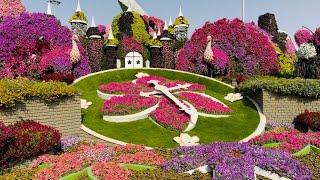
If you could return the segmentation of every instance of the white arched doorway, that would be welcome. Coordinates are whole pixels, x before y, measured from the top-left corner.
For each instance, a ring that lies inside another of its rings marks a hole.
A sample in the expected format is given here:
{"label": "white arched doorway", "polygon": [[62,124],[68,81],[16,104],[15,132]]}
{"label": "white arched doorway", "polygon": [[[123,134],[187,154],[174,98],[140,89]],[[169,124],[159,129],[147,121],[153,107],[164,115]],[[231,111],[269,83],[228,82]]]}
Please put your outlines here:
{"label": "white arched doorway", "polygon": [[131,52],[127,54],[125,58],[125,68],[142,68],[143,66],[143,58],[141,54],[137,52]]}

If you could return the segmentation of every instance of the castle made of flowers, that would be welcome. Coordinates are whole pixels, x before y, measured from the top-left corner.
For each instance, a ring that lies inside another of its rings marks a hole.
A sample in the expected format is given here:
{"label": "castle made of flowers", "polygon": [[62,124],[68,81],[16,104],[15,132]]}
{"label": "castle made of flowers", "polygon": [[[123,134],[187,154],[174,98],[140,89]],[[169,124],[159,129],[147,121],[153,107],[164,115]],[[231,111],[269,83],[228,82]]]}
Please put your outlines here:
{"label": "castle made of flowers", "polygon": [[[118,1],[123,12],[114,17],[112,24],[108,27],[97,26],[93,17],[89,28],[87,15],[82,11],[79,0],[78,2],[76,10],[69,20],[73,33],[88,41],[94,42],[99,42],[103,41],[103,45],[101,47],[105,62],[98,62],[105,65],[101,68],[91,68],[95,71],[99,71],[104,69],[125,68],[135,68],[150,67],[175,69],[175,55],[177,52],[184,44],[188,38],[189,21],[184,17],[181,6],[178,16],[173,23],[171,16],[169,23],[158,18],[150,16],[133,0],[120,0]],[[94,67],[97,62],[90,64]],[[49,9],[48,5],[48,12],[52,12]]]}

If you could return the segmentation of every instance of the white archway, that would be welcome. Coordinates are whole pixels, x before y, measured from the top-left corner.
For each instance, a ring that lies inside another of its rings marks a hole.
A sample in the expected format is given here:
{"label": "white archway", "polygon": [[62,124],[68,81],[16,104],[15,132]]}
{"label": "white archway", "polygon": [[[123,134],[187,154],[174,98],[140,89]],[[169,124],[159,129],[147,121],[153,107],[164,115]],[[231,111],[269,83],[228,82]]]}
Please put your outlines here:
{"label": "white archway", "polygon": [[143,68],[143,58],[141,54],[137,52],[131,52],[127,54],[125,58],[125,68]]}

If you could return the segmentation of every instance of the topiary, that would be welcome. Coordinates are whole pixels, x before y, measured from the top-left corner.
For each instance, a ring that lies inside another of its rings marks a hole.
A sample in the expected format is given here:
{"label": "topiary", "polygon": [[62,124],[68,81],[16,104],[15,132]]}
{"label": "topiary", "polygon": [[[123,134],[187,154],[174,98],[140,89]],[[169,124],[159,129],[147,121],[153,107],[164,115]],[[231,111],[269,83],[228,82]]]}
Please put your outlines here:
{"label": "topiary", "polygon": [[[251,23],[245,23],[238,19],[230,20],[222,19],[212,23],[206,23],[203,27],[196,30],[192,36],[191,40],[184,45],[184,51],[179,52],[184,52],[189,65],[187,66],[177,64],[176,67],[189,67],[178,70],[190,71],[195,73],[204,74],[206,73],[205,63],[203,58],[205,49],[207,44],[207,38],[209,35],[216,41],[215,46],[226,52],[229,57],[234,61],[232,69],[237,70],[237,73],[241,73],[245,75],[253,75],[260,74],[264,75],[269,74],[274,74],[278,72],[279,68],[277,61],[277,56],[276,52],[273,48],[271,38],[270,36],[255,25]],[[178,56],[177,63],[185,63],[184,59],[180,62],[179,58],[184,56]]]}

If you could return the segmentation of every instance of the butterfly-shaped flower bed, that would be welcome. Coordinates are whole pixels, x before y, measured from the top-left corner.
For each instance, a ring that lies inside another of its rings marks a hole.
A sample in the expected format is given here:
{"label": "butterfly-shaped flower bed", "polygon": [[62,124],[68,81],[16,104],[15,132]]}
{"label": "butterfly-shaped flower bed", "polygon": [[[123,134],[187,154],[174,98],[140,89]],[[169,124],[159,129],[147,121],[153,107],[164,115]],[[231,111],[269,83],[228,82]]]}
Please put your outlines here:
{"label": "butterfly-shaped flower bed", "polygon": [[147,118],[148,117],[159,125],[173,130],[182,131],[189,131],[195,127],[199,115],[200,116],[216,118],[230,117],[231,109],[223,103],[215,98],[205,94],[206,86],[195,83],[189,83],[182,81],[174,81],[158,76],[153,76],[146,74],[138,73],[135,80],[124,82],[114,82],[100,85],[99,90],[97,90],[98,96],[105,100],[102,107],[102,111],[104,115],[103,119],[110,122],[129,122]]}

